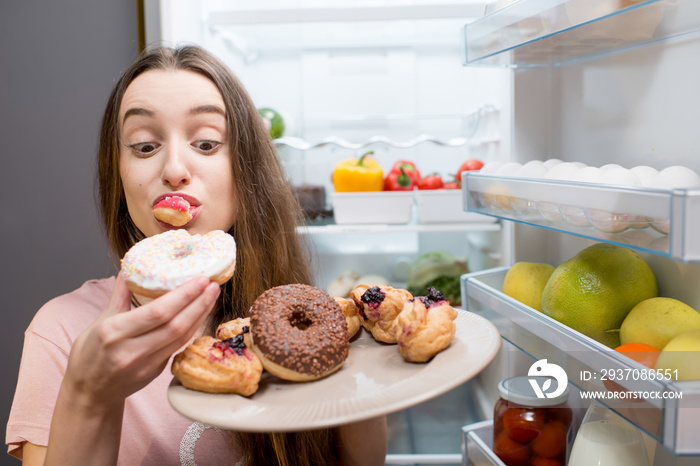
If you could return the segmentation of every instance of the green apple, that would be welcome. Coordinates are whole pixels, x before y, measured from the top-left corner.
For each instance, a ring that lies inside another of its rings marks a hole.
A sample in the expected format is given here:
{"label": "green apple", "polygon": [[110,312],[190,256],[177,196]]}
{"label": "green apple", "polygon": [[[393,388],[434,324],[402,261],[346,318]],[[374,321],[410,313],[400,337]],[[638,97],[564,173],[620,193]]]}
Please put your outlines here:
{"label": "green apple", "polygon": [[546,284],[555,269],[552,265],[544,263],[522,262],[515,262],[508,271],[505,277],[502,292],[528,306],[540,311],[541,307],[542,294]]}
{"label": "green apple", "polygon": [[673,380],[700,380],[700,328],[682,333],[673,338],[663,349],[659,355],[656,365],[657,370],[661,369],[664,373],[669,369]]}
{"label": "green apple", "polygon": [[284,133],[285,129],[285,123],[281,115],[276,111],[270,108],[261,108],[257,110],[262,118],[265,125],[272,139],[276,139],[281,137]]}
{"label": "green apple", "polygon": [[700,328],[700,313],[684,303],[676,299],[664,297],[656,297],[642,301],[632,308],[620,327],[620,335],[621,343],[645,343],[662,350],[671,339],[684,332]]}

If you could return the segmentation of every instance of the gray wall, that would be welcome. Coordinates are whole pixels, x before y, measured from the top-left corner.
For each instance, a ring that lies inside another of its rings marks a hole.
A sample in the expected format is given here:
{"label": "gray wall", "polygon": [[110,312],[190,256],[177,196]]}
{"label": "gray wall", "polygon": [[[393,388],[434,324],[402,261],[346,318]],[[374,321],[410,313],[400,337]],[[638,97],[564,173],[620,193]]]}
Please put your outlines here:
{"label": "gray wall", "polygon": [[[3,1],[0,7],[0,161],[0,229],[3,267],[0,279],[0,333],[0,375],[0,418],[4,430],[14,392],[22,347],[24,330],[39,307],[54,296],[73,290],[88,279],[111,275],[114,271],[98,220],[94,194],[94,160],[101,114],[112,86],[122,70],[138,55],[136,2],[132,0],[105,1],[69,0],[58,2],[39,0]],[[5,453],[1,453],[0,464],[20,464]]]}

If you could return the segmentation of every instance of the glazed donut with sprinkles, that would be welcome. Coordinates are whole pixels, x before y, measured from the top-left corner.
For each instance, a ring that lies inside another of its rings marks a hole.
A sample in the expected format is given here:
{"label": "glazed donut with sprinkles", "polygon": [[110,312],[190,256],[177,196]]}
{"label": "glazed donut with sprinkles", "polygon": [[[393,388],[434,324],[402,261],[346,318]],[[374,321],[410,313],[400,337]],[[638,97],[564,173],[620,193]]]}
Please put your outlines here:
{"label": "glazed donut with sprinkles", "polygon": [[154,298],[174,289],[195,277],[204,276],[220,284],[224,283],[232,277],[236,261],[236,243],[232,236],[220,230],[212,231],[203,235],[198,234],[192,235],[184,229],[177,229],[149,237],[132,246],[121,261],[121,270],[129,289],[136,294],[150,298]]}

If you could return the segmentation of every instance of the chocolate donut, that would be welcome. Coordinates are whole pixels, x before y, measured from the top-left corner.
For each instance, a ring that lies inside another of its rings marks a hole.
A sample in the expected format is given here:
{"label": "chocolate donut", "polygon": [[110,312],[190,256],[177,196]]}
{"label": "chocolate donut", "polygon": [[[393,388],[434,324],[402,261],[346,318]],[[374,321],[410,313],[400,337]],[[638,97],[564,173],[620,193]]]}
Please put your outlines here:
{"label": "chocolate donut", "polygon": [[345,315],[336,301],[325,292],[315,287],[301,284],[272,287],[257,298],[250,310],[252,343],[254,351],[262,361],[264,369],[283,379],[295,381],[312,381],[326,376],[339,369],[348,356],[350,346],[347,337],[348,331]]}

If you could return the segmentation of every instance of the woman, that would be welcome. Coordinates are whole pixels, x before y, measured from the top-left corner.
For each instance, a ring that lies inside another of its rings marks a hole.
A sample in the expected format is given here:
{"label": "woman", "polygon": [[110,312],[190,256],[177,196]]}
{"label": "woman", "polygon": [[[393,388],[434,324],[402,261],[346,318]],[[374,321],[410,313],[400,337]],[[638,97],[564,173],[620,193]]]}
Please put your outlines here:
{"label": "woman", "polygon": [[193,220],[184,227],[193,234],[222,229],[234,235],[238,250],[235,277],[221,288],[205,279],[195,279],[155,300],[130,294],[121,276],[87,282],[80,289],[50,301],[38,312],[27,331],[18,385],[7,431],[9,451],[27,464],[256,464],[382,464],[386,449],[385,423],[383,417],[331,429],[289,434],[257,434],[229,433],[187,420],[169,407],[166,394],[171,356],[199,334],[212,332],[218,324],[247,314],[247,309],[264,290],[285,283],[311,283],[307,252],[294,230],[301,213],[257,110],[240,83],[223,64],[199,47],[159,48],[144,55],[126,71],[113,90],[103,120],[98,158],[98,176],[102,218],[113,253],[119,259],[136,241],[171,228],[153,217],[152,208],[156,198],[176,193],[190,200],[195,209]]}

